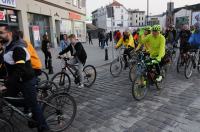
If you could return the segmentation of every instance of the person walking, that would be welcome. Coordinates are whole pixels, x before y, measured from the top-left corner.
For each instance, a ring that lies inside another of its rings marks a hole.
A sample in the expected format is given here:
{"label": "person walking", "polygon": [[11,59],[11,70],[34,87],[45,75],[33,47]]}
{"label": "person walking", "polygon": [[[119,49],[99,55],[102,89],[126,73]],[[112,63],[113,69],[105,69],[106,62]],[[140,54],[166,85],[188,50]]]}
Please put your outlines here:
{"label": "person walking", "polygon": [[63,38],[60,42],[61,51],[62,51],[70,45],[69,43],[67,34],[65,34],[64,33]]}
{"label": "person walking", "polygon": [[88,33],[89,45],[91,43],[93,45],[92,39],[91,32],[88,32]]}
{"label": "person walking", "polygon": [[42,50],[44,54],[45,58],[45,68],[48,69],[49,69],[49,74],[53,74],[52,59],[51,53],[50,50],[50,42],[47,35],[45,35],[47,34],[43,35],[42,46]]}

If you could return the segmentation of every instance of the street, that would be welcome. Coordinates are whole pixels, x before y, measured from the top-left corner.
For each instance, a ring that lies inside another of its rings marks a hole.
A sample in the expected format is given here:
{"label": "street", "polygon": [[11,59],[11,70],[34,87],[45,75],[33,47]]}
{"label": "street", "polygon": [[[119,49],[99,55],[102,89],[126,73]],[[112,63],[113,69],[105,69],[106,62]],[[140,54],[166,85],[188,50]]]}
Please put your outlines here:
{"label": "street", "polygon": [[[70,93],[75,99],[77,103],[77,114],[75,120],[70,128],[65,131],[68,132],[199,132],[200,128],[200,95],[199,97],[200,91],[200,79],[198,74],[194,73],[191,79],[186,80],[183,73],[177,74],[175,69],[176,68],[172,66],[167,76],[165,84],[164,89],[159,92],[152,86],[148,95],[143,101],[138,102],[132,97],[131,90],[132,85],[129,79],[128,74],[128,70],[122,72],[120,77],[114,78],[110,75],[109,64],[104,66],[98,66],[97,71],[97,78],[95,84],[90,88],[85,88],[79,89],[73,85],[70,92]],[[31,130],[26,128],[25,124],[22,119],[20,122],[17,119],[15,127],[19,129],[23,132]],[[91,49],[93,53],[96,50],[101,52],[101,49],[97,49],[97,45],[92,47],[85,44],[84,45],[89,55]],[[55,72],[61,70],[56,66],[54,61]],[[104,60],[102,59],[101,63],[104,64]]]}

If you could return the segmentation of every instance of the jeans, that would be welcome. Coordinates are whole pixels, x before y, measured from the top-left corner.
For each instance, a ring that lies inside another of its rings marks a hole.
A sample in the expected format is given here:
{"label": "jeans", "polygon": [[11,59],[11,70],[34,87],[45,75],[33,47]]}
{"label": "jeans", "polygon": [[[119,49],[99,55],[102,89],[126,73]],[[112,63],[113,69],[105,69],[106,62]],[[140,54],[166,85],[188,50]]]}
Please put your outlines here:
{"label": "jeans", "polygon": [[[69,64],[75,65],[76,63],[78,66],[78,74],[80,81],[81,84],[85,83],[82,81],[84,81],[83,72],[83,65],[78,58],[75,57],[69,61]],[[76,68],[75,70],[77,70]]]}
{"label": "jeans", "polygon": [[105,45],[105,40],[101,40],[101,49],[103,49]]}
{"label": "jeans", "polygon": [[[37,93],[35,85],[36,85],[36,78],[34,78],[30,80],[25,82],[19,83],[16,85],[15,86],[16,86],[20,87],[20,91],[22,92],[24,98],[24,102],[21,103],[24,104],[25,102],[25,107],[28,108],[30,108],[32,113],[33,113],[33,119],[38,122],[39,126],[39,129],[43,130],[44,129],[48,129],[48,127],[43,115],[43,113],[40,105],[38,104],[37,99]],[[9,87],[10,86],[14,86],[14,85],[15,84],[11,85],[8,84],[8,90],[7,96],[16,97],[17,95],[16,89],[18,89],[15,87]]]}

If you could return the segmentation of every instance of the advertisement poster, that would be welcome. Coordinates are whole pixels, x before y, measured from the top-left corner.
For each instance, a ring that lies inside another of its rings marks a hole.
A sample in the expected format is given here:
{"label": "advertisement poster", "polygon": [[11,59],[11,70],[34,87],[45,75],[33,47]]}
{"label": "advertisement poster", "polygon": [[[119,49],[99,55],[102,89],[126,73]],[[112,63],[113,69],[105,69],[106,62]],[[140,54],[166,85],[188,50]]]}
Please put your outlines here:
{"label": "advertisement poster", "polygon": [[200,12],[194,12],[192,15],[192,25],[194,25],[198,23],[200,24]]}
{"label": "advertisement poster", "polygon": [[186,24],[189,25],[189,16],[184,16],[186,17],[177,17],[176,20],[176,26],[177,28],[181,28],[182,26]]}
{"label": "advertisement poster", "polygon": [[32,27],[33,35],[34,43],[34,47],[41,47],[40,37],[39,26],[34,26]]}
{"label": "advertisement poster", "polygon": [[6,19],[5,14],[6,16],[6,11],[4,10],[0,10],[0,21],[5,21]]}

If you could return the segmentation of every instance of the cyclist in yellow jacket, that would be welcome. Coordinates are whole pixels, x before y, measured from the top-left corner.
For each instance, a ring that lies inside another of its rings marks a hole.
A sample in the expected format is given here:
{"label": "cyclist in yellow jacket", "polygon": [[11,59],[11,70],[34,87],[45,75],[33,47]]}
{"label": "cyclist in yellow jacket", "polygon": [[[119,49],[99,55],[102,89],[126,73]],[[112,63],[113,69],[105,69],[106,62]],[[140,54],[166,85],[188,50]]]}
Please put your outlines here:
{"label": "cyclist in yellow jacket", "polygon": [[139,44],[136,49],[136,51],[140,50],[142,47],[142,50],[148,53],[149,53],[150,45],[149,43],[141,43],[141,40],[145,38],[147,35],[151,34],[151,26],[146,26],[144,29],[144,34],[140,36],[139,40]]}
{"label": "cyclist in yellow jacket", "polygon": [[152,34],[150,34],[140,41],[143,43],[148,43],[150,44],[149,51],[151,60],[152,58],[152,63],[155,63],[156,65],[156,69],[158,74],[159,74],[157,79],[155,80],[160,81],[162,80],[162,76],[160,74],[160,69],[158,64],[160,63],[162,58],[164,57],[165,53],[165,46],[166,40],[164,36],[160,33],[161,29],[161,26],[159,25],[154,25],[152,28]]}
{"label": "cyclist in yellow jacket", "polygon": [[124,54],[125,68],[129,66],[128,65],[127,58],[126,59],[127,55],[130,59],[131,58],[130,53],[135,47],[134,40],[132,35],[127,29],[123,34],[123,35],[120,39],[115,47],[117,49],[123,45],[125,46]]}

